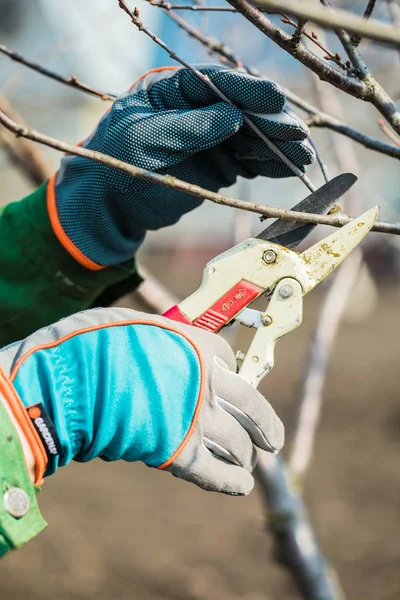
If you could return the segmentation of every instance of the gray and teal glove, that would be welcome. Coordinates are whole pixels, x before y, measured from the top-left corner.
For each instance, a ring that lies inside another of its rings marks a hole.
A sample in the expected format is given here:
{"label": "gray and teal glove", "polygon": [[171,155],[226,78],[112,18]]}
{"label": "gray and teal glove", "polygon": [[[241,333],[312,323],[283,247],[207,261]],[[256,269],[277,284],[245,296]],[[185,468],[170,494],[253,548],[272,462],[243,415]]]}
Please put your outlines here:
{"label": "gray and teal glove", "polygon": [[[187,69],[169,67],[152,71],[138,80],[130,90],[117,99],[91,136],[84,141],[84,146],[158,173],[168,173],[188,182],[216,191],[234,183],[238,176],[253,178],[259,175],[270,177],[287,177],[293,174],[267,146],[243,121],[243,112],[248,113],[261,130],[302,170],[314,160],[314,153],[308,142],[308,130],[298,117],[287,108],[285,95],[274,82],[257,78],[217,65],[202,65],[200,69],[238,108],[222,102],[210,88]],[[80,157],[68,156],[62,159],[60,169],[48,184],[48,207],[53,229],[63,245],[81,264],[93,270],[129,260],[142,242],[146,230],[154,230],[177,222],[182,215],[198,206],[202,202],[192,196],[131,177],[122,172]]]}
{"label": "gray and teal glove", "polygon": [[194,327],[172,322],[165,318],[125,309],[111,308],[78,313],[38,332],[0,352],[0,372],[4,373],[13,388],[10,405],[20,401],[34,424],[48,455],[47,475],[73,460],[84,462],[100,457],[109,460],[143,461],[147,465],[168,471],[207,490],[242,495],[249,494],[254,483],[250,473],[255,463],[255,446],[276,453],[283,445],[283,426],[268,402],[259,393],[235,373],[235,358],[228,344],[218,336]]}

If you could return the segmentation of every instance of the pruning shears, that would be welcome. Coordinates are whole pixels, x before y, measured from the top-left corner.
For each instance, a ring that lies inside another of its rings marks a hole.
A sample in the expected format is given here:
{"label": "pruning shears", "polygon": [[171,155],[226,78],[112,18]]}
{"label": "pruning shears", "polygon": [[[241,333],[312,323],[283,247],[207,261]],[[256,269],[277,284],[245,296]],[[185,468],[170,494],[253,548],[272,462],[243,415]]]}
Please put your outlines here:
{"label": "pruning shears", "polygon": [[[255,387],[273,369],[275,344],[278,339],[299,327],[302,321],[302,311],[303,297],[327,277],[358,245],[372,228],[379,214],[379,207],[376,206],[300,254],[293,251],[316,226],[285,220],[277,220],[254,238],[250,238],[212,259],[206,264],[202,282],[196,292],[164,313],[165,317],[216,333],[235,320],[246,326],[255,328],[256,332],[246,354],[238,353],[237,358],[242,363],[237,373]],[[336,202],[358,179],[352,174],[343,174],[331,180],[298,204],[292,210],[322,214],[328,212]],[[264,311],[254,310],[248,306],[261,295],[266,295],[268,304]]]}

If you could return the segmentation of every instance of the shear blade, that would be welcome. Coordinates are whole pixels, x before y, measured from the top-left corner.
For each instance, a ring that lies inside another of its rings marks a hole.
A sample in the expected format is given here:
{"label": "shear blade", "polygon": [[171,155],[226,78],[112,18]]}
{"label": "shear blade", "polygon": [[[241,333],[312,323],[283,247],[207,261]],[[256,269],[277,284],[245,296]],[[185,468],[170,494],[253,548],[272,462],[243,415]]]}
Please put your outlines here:
{"label": "shear blade", "polygon": [[300,257],[305,264],[309,279],[306,281],[302,281],[303,290],[305,295],[328,276],[331,272],[339,266],[343,261],[360,243],[365,237],[377,220],[379,213],[379,207],[375,206],[348,224],[314,245],[301,254]]}
{"label": "shear blade", "polygon": [[[336,203],[344,193],[348,191],[357,180],[356,176],[350,173],[345,173],[334,178],[322,186],[291,209],[296,211],[308,213],[326,214]],[[296,248],[312,231],[317,226],[314,224],[305,224],[290,220],[286,220],[278,219],[259,234],[258,233],[257,238],[276,243],[291,249]]]}

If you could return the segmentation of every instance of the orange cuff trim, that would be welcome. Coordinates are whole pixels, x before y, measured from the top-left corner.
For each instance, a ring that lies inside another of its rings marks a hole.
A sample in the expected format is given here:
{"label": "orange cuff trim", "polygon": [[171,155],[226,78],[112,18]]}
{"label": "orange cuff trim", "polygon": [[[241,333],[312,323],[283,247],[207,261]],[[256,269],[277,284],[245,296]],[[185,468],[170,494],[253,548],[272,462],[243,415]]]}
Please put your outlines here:
{"label": "orange cuff trim", "polygon": [[196,352],[199,361],[200,369],[200,387],[197,401],[191,424],[183,440],[177,449],[168,460],[158,467],[159,470],[164,470],[171,464],[172,464],[186,446],[197,424],[203,398],[204,386],[204,365],[202,357],[199,350],[190,338],[181,332],[171,328],[172,331],[175,331],[184,337],[189,342]]}
{"label": "orange cuff trim", "polygon": [[[190,338],[184,333],[178,329],[169,325],[160,324],[150,320],[133,320],[131,321],[122,321],[97,325],[75,331],[55,341],[32,348],[18,360],[10,375],[11,383],[15,380],[19,369],[24,361],[37,351],[54,347],[78,335],[109,327],[113,327],[135,325],[150,325],[157,326],[180,335],[189,342],[194,349],[198,358],[200,367],[200,387],[197,401],[191,424],[183,440],[177,449],[170,458],[157,468],[164,471],[177,457],[182,451],[188,442],[196,426],[203,398],[204,384],[204,363],[200,351]],[[29,421],[29,425],[33,428],[32,424]]]}
{"label": "orange cuff trim", "polygon": [[34,427],[19,396],[0,366],[0,391],[5,399],[28,442],[33,454],[35,462],[35,484],[40,486],[43,482],[43,478],[47,465],[47,455],[39,436]]}
{"label": "orange cuff trim", "polygon": [[174,71],[179,69],[181,67],[173,66],[167,66],[163,67],[160,67],[152,69],[148,71],[137,79],[135,81],[129,89],[130,91],[134,88],[137,83],[149,75],[153,73],[161,72],[166,71]]}
{"label": "orange cuff trim", "polygon": [[105,270],[106,266],[100,265],[91,260],[81,252],[67,235],[63,229],[58,216],[56,201],[55,184],[57,173],[55,173],[48,182],[47,187],[47,208],[51,225],[56,236],[61,244],[76,261],[86,268],[93,271]]}

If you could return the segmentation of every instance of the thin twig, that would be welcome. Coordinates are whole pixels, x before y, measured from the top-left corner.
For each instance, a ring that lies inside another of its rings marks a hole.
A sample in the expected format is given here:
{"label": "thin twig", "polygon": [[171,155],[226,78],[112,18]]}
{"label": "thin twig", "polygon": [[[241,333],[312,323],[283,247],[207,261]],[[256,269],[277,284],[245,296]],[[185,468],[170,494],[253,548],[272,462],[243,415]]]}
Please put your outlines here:
{"label": "thin twig", "polygon": [[[374,80],[362,81],[353,76],[345,74],[312,53],[302,44],[295,50],[291,45],[291,36],[278,27],[247,0],[228,0],[229,4],[235,7],[242,15],[279,46],[316,74],[321,80],[326,81],[343,91],[355,97],[372,103],[387,120],[395,131],[400,132],[400,110],[383,88]],[[283,11],[287,9],[287,2],[281,2]],[[330,12],[323,8],[324,14]],[[292,0],[287,1],[292,6]],[[296,6],[300,5],[295,1]]]}
{"label": "thin twig", "polygon": [[[188,10],[197,12],[201,11],[214,12],[227,12],[234,13],[238,11],[232,7],[224,6],[198,5],[178,4],[171,3],[164,0],[147,0],[147,2],[153,6],[162,8],[167,11],[172,10]],[[271,12],[266,9],[259,7],[262,12]]]}
{"label": "thin twig", "polygon": [[366,38],[394,45],[396,47],[400,46],[400,32],[398,28],[381,22],[374,19],[366,20],[341,9],[336,9],[332,12],[320,7],[309,0],[258,0],[258,5],[275,12],[284,11],[297,17],[307,19],[323,27],[334,29],[341,28]]}
{"label": "thin twig", "polygon": [[[219,53],[224,63],[226,59],[241,68],[243,66],[241,61],[237,60],[234,56],[232,50],[225,44],[212,39],[204,34],[173,12],[175,10],[183,7],[180,5],[171,4],[162,0],[158,3],[151,0],[146,0],[150,4],[165,10],[168,16],[180,26],[192,37],[199,40],[204,45],[212,52]],[[325,58],[333,62],[339,66],[346,72],[348,67],[340,60],[340,56],[336,53],[334,53],[324,46],[313,32],[310,33],[303,29],[303,35],[311,41],[325,53]],[[295,28],[296,30],[297,24],[285,14],[282,13],[282,22]],[[224,10],[237,13],[238,11],[232,7],[211,7],[216,10]],[[259,75],[259,72],[247,66],[246,70],[251,74],[255,74]],[[210,7],[204,6],[200,7],[196,6],[193,8],[205,10]],[[187,10],[192,6],[186,5]]]}
{"label": "thin twig", "polygon": [[379,118],[377,122],[384,134],[398,147],[399,147],[399,154],[400,152],[400,137],[389,128],[387,124],[383,119]]}
{"label": "thin twig", "polygon": [[326,182],[328,182],[330,178],[329,173],[328,167],[323,159],[321,154],[317,146],[314,141],[310,137],[310,143],[314,149],[316,155],[317,161],[325,181]]}
{"label": "thin twig", "polygon": [[[371,73],[357,48],[353,45],[349,33],[342,27],[336,27],[334,30],[347,54],[354,69],[354,75],[366,81],[373,80]],[[333,12],[331,5],[330,0],[320,0],[321,4],[330,12]]]}
{"label": "thin twig", "polygon": [[[188,183],[168,175],[163,175],[135,166],[99,152],[52,138],[26,126],[15,122],[0,109],[0,123],[19,137],[24,137],[66,153],[84,157],[94,161],[122,171],[132,176],[192,195],[203,200],[208,200],[214,203],[252,212],[268,218],[280,218],[300,222],[329,225],[335,227],[341,227],[352,221],[352,218],[341,214],[323,215],[301,212],[263,205],[225,196],[221,194],[207,190],[196,185]],[[377,221],[371,231],[400,235],[400,222]]]}
{"label": "thin twig", "polygon": [[[31,182],[35,185],[40,185],[50,176],[52,171],[50,165],[41,150],[40,146],[26,139],[17,139],[13,133],[2,127],[0,130],[0,142],[10,159]],[[0,110],[6,111],[8,115],[12,116],[14,121],[20,121],[21,118],[15,111],[4,96],[0,94]]]}
{"label": "thin twig", "polygon": [[113,94],[105,93],[90,86],[78,80],[76,76],[72,75],[68,78],[58,74],[37,63],[34,62],[11,50],[3,44],[0,44],[0,52],[15,61],[24,65],[29,68],[63,84],[97,97],[105,101],[112,101],[117,97]]}
{"label": "thin twig", "polygon": [[[368,0],[368,3],[364,12],[363,18],[368,20],[371,16],[375,7],[376,1],[377,0]],[[352,45],[356,47],[359,45],[362,39],[362,36],[358,35],[352,35],[351,38]]]}
{"label": "thin twig", "polygon": [[[136,7],[133,12],[128,6],[124,0],[118,0],[119,7],[130,17],[133,24],[137,27],[139,31],[142,31],[159,46],[167,52],[170,57],[192,72],[196,77],[202,81],[211,89],[225,102],[233,106],[232,101],[215,86],[210,79],[178,55],[164,42],[159,38],[146,26],[142,22],[139,17],[139,11]],[[306,174],[304,173],[289,159],[285,155],[254,123],[246,114],[243,114],[243,119],[246,123],[282,161],[304,184],[311,191],[315,191],[315,187]]]}
{"label": "thin twig", "polygon": [[334,342],[349,297],[359,272],[362,260],[362,252],[358,250],[351,254],[339,270],[324,299],[319,315],[314,335],[310,347],[301,395],[299,417],[291,452],[289,463],[290,470],[297,482],[301,483],[309,466],[313,452],[316,431],[319,423],[327,371],[329,365]]}
{"label": "thin twig", "polygon": [[376,0],[369,0],[368,4],[364,12],[363,18],[367,19],[371,16],[374,9],[375,8]]}
{"label": "thin twig", "polygon": [[[347,65],[342,61],[340,55],[331,51],[323,44],[319,40],[317,35],[313,30],[310,35],[310,33],[303,29],[303,34],[305,38],[306,38],[322,50],[325,54],[324,59],[332,61],[347,73],[348,69]],[[282,14],[282,22],[296,28],[297,27],[296,23],[285,14]],[[295,43],[295,48],[298,48],[301,40],[301,38],[299,38],[298,42]],[[306,21],[302,21],[305,23]]]}

